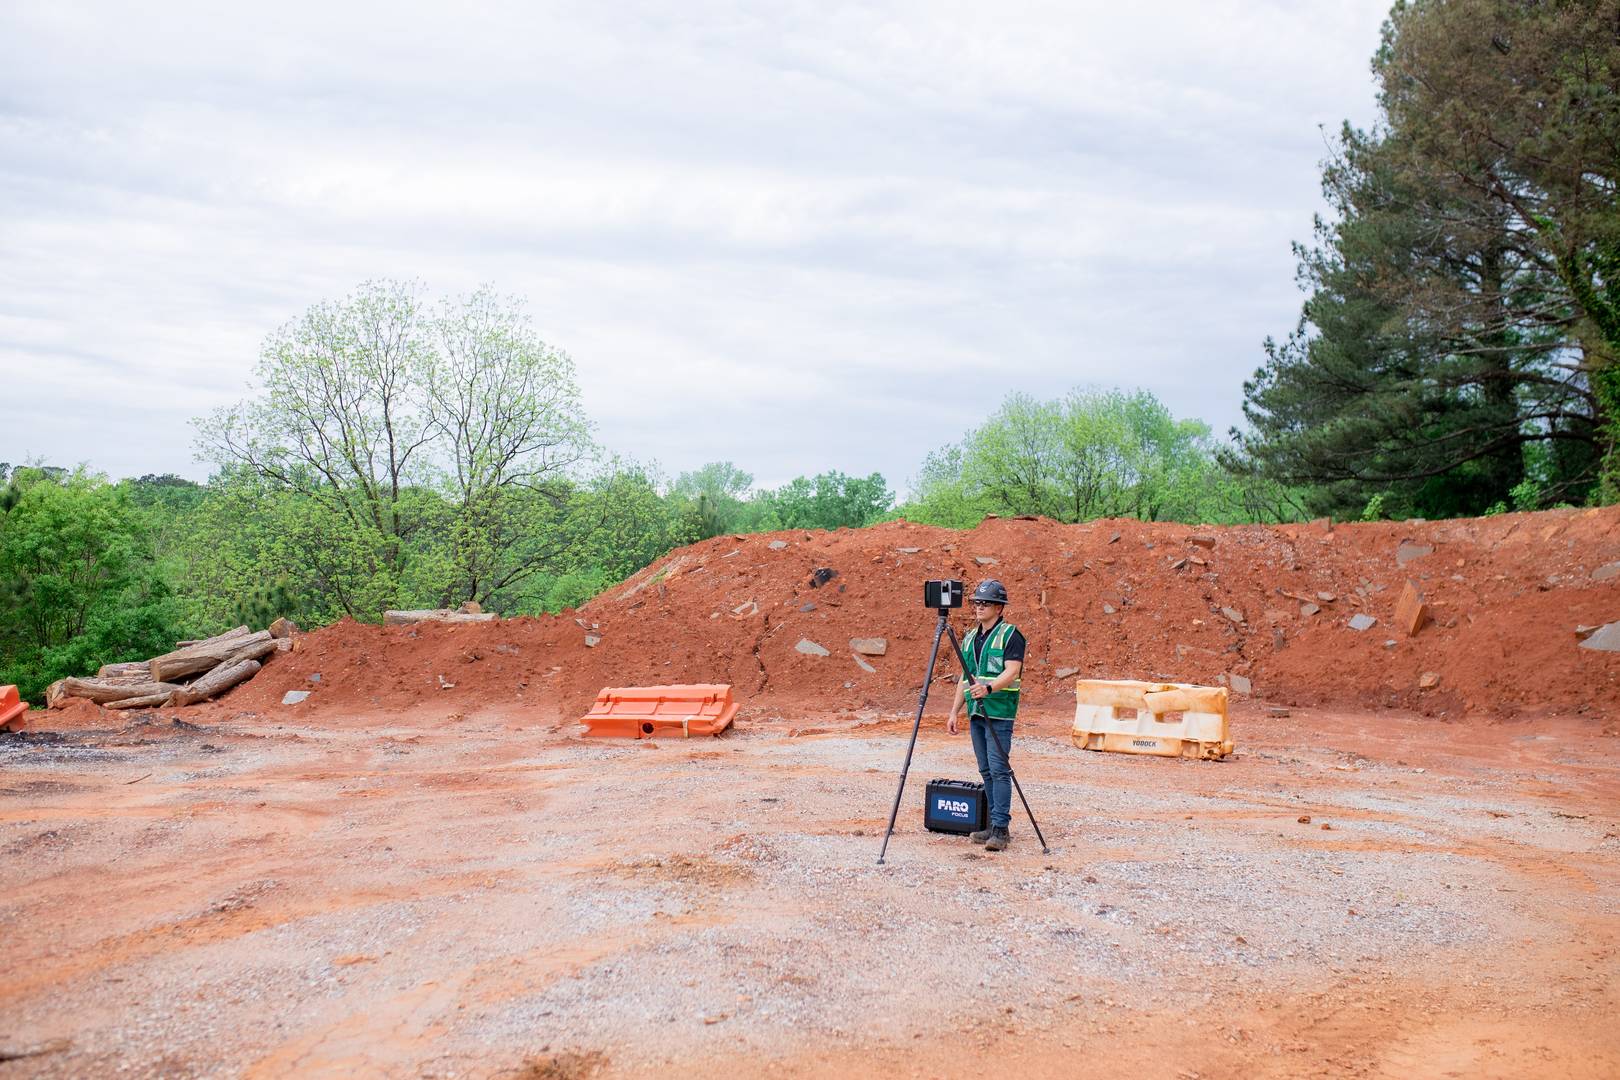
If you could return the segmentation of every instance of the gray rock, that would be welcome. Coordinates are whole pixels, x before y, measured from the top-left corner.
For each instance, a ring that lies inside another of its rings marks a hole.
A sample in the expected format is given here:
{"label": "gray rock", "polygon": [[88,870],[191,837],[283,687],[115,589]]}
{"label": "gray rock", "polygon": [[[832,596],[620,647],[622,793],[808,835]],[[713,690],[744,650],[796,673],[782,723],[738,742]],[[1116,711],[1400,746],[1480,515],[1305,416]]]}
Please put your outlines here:
{"label": "gray rock", "polygon": [[788,546],[788,542],[781,540],[774,540],[768,543],[768,548],[771,550],[780,550],[785,548]]}
{"label": "gray rock", "polygon": [[811,640],[802,638],[795,646],[796,651],[806,655],[824,657],[829,655],[829,650]]}
{"label": "gray rock", "polygon": [[860,668],[867,673],[876,673],[876,668],[870,664],[858,653],[852,653],[852,657]]}
{"label": "gray rock", "polygon": [[759,609],[757,601],[749,600],[731,609],[733,615],[737,617],[747,617],[758,613]]}
{"label": "gray rock", "polygon": [[896,549],[897,553],[904,554],[915,554],[920,552],[922,548],[916,547],[901,547]]}
{"label": "gray rock", "polygon": [[1397,548],[1396,557],[1398,566],[1404,566],[1411,561],[1431,554],[1434,549],[1429,545],[1423,545],[1410,541],[1402,541]]}
{"label": "gray rock", "polygon": [[1226,606],[1224,606],[1220,609],[1222,614],[1234,623],[1242,623],[1246,620],[1241,610]]}
{"label": "gray rock", "polygon": [[860,638],[850,639],[849,645],[854,652],[870,656],[885,656],[887,649],[887,638],[876,637],[874,638]]}
{"label": "gray rock", "polygon": [[310,691],[294,690],[286,692],[281,703],[285,705],[296,704],[305,700],[310,696]]}
{"label": "gray rock", "polygon": [[801,605],[799,609],[801,613],[808,613],[816,610],[816,604],[813,602],[806,602],[805,604]]}
{"label": "gray rock", "polygon": [[1348,624],[1351,629],[1357,631],[1364,631],[1371,628],[1377,624],[1377,619],[1363,613],[1358,613],[1351,617]]}
{"label": "gray rock", "polygon": [[587,634],[584,638],[584,645],[587,647],[596,647],[602,640],[599,635],[591,634]]}
{"label": "gray rock", "polygon": [[1248,677],[1237,674],[1230,674],[1229,679],[1231,688],[1234,692],[1248,696],[1252,694],[1252,682]]}
{"label": "gray rock", "polygon": [[1610,652],[1620,652],[1620,622],[1612,622],[1601,627],[1579,644],[1581,648]]}
{"label": "gray rock", "polygon": [[1069,666],[1056,668],[1055,677],[1059,679],[1066,679],[1074,677],[1079,674],[1081,669],[1078,667]]}
{"label": "gray rock", "polygon": [[1591,573],[1591,579],[1595,581],[1603,581],[1612,579],[1620,576],[1620,560],[1600,566]]}
{"label": "gray rock", "polygon": [[978,565],[985,566],[996,565],[997,561],[996,558],[984,556],[975,556],[975,561]]}

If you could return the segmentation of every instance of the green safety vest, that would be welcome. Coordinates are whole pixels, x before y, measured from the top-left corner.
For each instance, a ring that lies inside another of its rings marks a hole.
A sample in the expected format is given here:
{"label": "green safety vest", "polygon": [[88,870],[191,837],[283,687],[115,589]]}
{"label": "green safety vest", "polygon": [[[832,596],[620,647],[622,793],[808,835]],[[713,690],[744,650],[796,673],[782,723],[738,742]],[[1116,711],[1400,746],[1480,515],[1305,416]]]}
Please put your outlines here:
{"label": "green safety vest", "polygon": [[[991,629],[980,658],[976,661],[976,646],[981,630],[976,624],[962,639],[964,658],[977,680],[988,683],[1000,676],[1005,668],[1004,650],[1007,642],[1016,629],[1012,624],[1001,621]],[[993,691],[981,701],[976,701],[970,694],[966,699],[969,714],[1001,719],[1016,717],[1022,679],[1018,679],[1002,690]]]}

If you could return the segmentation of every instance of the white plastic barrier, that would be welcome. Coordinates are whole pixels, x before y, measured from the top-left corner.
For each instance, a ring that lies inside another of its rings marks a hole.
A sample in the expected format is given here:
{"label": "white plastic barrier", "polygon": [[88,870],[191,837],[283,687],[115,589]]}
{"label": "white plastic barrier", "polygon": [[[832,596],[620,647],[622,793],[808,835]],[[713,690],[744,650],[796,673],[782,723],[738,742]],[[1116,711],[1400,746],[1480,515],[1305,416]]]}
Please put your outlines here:
{"label": "white plastic barrier", "polygon": [[1071,736],[1075,745],[1083,749],[1161,756],[1220,759],[1235,749],[1228,726],[1228,688],[1125,680],[1076,680],[1077,707]]}

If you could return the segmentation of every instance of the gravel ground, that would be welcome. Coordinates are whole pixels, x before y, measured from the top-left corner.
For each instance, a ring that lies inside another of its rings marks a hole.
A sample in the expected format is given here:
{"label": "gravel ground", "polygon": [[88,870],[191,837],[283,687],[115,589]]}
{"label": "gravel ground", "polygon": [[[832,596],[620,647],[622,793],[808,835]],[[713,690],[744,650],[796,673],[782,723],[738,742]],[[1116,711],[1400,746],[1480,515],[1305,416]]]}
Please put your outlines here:
{"label": "gravel ground", "polygon": [[1013,760],[1052,850],[1044,855],[1015,799],[1014,847],[1000,856],[920,828],[922,787],[931,776],[973,777],[972,750],[931,721],[919,743],[886,866],[876,862],[910,728],[909,718],[870,716],[820,735],[764,719],[716,740],[630,743],[581,741],[570,726],[497,713],[411,725],[395,714],[317,730],[249,716],[196,732],[157,721],[123,730],[0,738],[0,1076],[531,1076],[965,1074],[996,1064],[1029,1075],[1442,1075],[1620,1075],[1620,1043],[1610,1024],[1620,920],[1620,752],[1594,721],[1467,727],[1392,715],[1297,713],[1291,719],[1239,716],[1237,758],[1212,764],[1092,754],[1073,749],[1060,714],[1023,723]]}

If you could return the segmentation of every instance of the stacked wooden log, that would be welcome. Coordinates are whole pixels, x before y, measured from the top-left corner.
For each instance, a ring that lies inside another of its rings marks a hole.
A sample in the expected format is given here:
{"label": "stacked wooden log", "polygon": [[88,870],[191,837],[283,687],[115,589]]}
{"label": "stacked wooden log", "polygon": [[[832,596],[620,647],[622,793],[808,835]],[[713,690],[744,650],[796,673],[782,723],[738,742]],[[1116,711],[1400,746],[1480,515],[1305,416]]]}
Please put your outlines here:
{"label": "stacked wooden log", "polygon": [[146,661],[102,665],[94,678],[68,678],[52,684],[47,690],[47,708],[62,707],[72,698],[83,698],[111,709],[184,706],[208,700],[254,676],[270,654],[291,649],[294,624],[279,618],[269,629],[256,632],[244,625],[210,638],[179,642],[177,649]]}
{"label": "stacked wooden log", "polygon": [[385,610],[384,615],[384,626],[410,625],[423,622],[467,623],[494,621],[498,616],[494,613],[484,613],[476,601],[466,601],[457,609]]}

